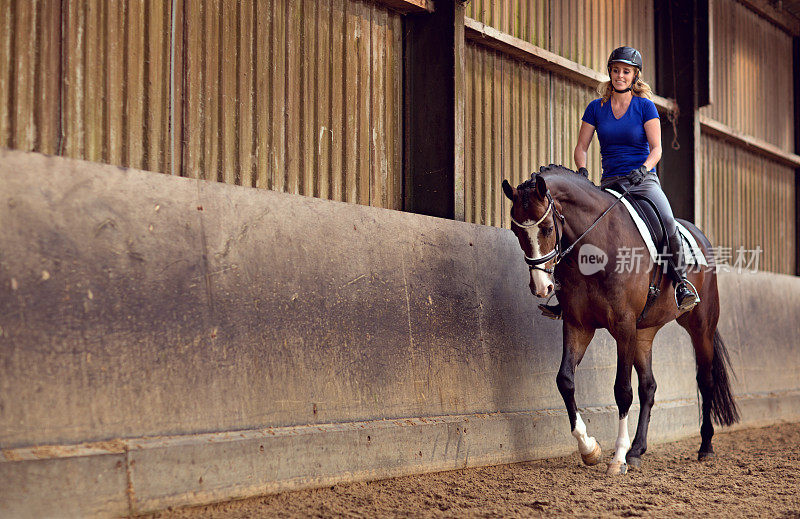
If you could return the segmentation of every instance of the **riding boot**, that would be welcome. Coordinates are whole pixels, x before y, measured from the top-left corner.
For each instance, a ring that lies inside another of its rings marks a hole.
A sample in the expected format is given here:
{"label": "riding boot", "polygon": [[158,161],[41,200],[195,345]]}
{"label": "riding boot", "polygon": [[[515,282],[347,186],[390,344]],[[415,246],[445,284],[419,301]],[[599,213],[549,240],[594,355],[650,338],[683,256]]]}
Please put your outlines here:
{"label": "riding boot", "polygon": [[670,264],[673,275],[673,283],[675,287],[675,297],[677,306],[680,311],[688,311],[701,301],[696,293],[689,288],[689,284],[686,278],[686,265],[684,260],[680,235],[677,230],[668,240],[671,256]]}
{"label": "riding boot", "polygon": [[558,320],[562,319],[562,310],[560,305],[561,304],[557,303],[553,305],[543,304],[539,304],[538,307],[541,311],[544,316],[554,320]]}

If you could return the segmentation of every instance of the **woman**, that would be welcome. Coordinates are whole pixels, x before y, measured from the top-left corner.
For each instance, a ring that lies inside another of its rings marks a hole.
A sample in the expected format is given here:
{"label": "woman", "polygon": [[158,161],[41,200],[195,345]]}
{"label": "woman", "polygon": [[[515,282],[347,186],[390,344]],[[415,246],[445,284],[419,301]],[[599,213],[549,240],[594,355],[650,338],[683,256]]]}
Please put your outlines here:
{"label": "woman", "polygon": [[[697,295],[687,287],[685,265],[683,261],[681,243],[672,211],[655,172],[655,167],[662,155],[660,122],[656,107],[650,99],[651,89],[641,78],[642,58],[638,51],[630,47],[619,47],[612,52],[607,63],[610,80],[600,85],[598,90],[602,97],[591,102],[584,113],[574,154],[574,160],[581,173],[586,175],[587,151],[593,135],[597,131],[601,149],[603,173],[601,180],[602,188],[618,183],[623,190],[630,187],[629,193],[644,195],[655,204],[666,228],[671,258],[677,306],[682,311],[691,310],[699,301]],[[550,317],[560,314],[560,307],[542,307],[543,312]]]}

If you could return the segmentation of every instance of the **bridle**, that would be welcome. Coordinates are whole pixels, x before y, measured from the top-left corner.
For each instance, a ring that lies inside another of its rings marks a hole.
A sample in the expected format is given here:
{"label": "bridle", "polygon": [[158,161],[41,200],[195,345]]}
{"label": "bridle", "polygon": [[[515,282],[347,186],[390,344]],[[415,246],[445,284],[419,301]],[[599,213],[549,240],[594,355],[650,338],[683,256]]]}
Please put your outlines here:
{"label": "bridle", "polygon": [[[551,211],[559,218],[553,218],[556,237],[556,243],[554,249],[548,253],[538,258],[532,258],[523,253],[525,261],[528,265],[530,270],[540,270],[549,274],[554,274],[554,268],[563,257],[561,250],[561,232],[559,228],[559,221],[560,219],[562,227],[565,223],[565,218],[558,210],[555,206],[554,201],[548,189],[546,196],[548,203],[547,209],[541,218],[533,223],[522,223],[518,222],[511,216],[511,222],[521,228],[528,228],[537,226],[546,219]],[[539,265],[545,264],[554,259],[556,260],[552,268],[545,268]]]}
{"label": "bridle", "polygon": [[[541,218],[533,223],[519,223],[510,215],[511,222],[521,228],[530,228],[538,225],[546,219],[551,210],[557,218],[553,218],[554,228],[556,235],[556,244],[552,251],[538,258],[532,258],[523,253],[525,261],[528,266],[530,271],[539,270],[552,275],[555,268],[562,259],[569,254],[578,242],[596,226],[599,222],[628,192],[632,185],[629,185],[601,215],[571,244],[566,248],[562,250],[561,243],[561,231],[559,228],[559,220],[561,226],[565,226],[566,221],[564,215],[556,208],[552,197],[548,188],[546,193],[546,197],[548,201],[548,205],[547,209]],[[539,266],[545,264],[554,259],[555,261],[552,268],[546,268]]]}

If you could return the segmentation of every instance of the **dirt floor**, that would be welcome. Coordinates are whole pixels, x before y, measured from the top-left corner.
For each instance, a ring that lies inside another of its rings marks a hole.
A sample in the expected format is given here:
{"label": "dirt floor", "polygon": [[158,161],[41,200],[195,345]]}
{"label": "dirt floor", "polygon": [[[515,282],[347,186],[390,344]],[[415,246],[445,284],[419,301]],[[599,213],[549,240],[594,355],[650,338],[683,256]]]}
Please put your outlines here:
{"label": "dirt floor", "polygon": [[719,434],[715,438],[716,459],[700,463],[695,459],[700,437],[667,444],[653,445],[643,459],[642,468],[624,476],[608,477],[603,473],[612,453],[604,451],[604,462],[594,467],[583,466],[577,454],[562,458],[393,479],[368,483],[337,485],[331,488],[296,492],[200,507],[168,511],[150,517],[176,519],[274,517],[565,517],[745,517],[800,518],[800,422]]}

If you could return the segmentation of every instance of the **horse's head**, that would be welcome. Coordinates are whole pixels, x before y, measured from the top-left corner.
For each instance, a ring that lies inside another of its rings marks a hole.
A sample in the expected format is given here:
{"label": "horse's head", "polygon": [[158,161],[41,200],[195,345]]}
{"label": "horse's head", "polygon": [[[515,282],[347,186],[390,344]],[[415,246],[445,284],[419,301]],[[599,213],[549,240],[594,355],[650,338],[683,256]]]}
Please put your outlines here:
{"label": "horse's head", "polygon": [[530,270],[530,290],[536,297],[547,297],[553,293],[555,283],[553,273],[559,250],[559,232],[555,219],[555,212],[559,209],[550,195],[544,178],[536,173],[531,179],[514,188],[504,179],[502,185],[505,195],[512,201],[511,214],[511,228],[517,237],[525,256],[525,260]]}

